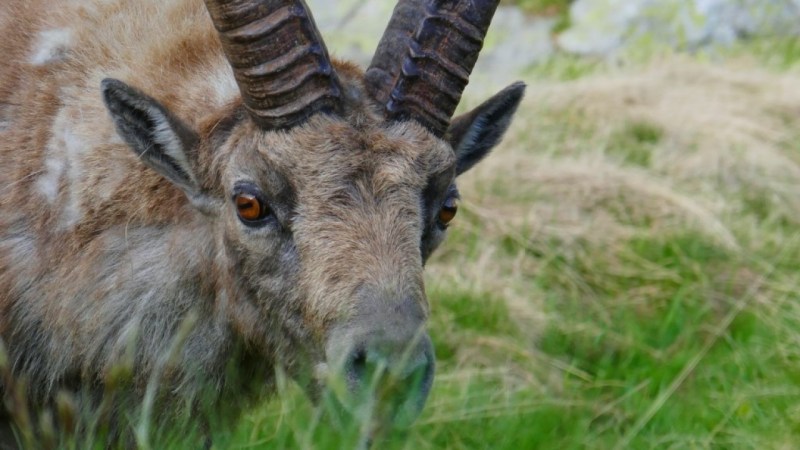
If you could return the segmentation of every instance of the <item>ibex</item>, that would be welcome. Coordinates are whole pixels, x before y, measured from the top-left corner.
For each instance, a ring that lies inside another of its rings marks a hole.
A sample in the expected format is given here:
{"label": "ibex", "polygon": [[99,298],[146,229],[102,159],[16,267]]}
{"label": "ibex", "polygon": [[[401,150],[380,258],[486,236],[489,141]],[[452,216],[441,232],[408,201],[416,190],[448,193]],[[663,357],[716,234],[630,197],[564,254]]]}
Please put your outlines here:
{"label": "ibex", "polygon": [[442,240],[458,206],[455,179],[483,158],[501,140],[522,97],[525,85],[516,82],[467,114],[452,118],[499,0],[400,0],[366,72],[349,62],[332,61],[304,0],[4,0],[0,5],[0,291],[0,337],[7,351],[11,378],[26,381],[28,401],[35,406],[47,406],[59,391],[102,393],[115,366],[130,367],[129,392],[140,400],[155,375],[163,393],[187,408],[203,397],[215,405],[239,405],[271,390],[277,367],[298,381],[313,397],[334,374],[344,382],[343,404],[358,396],[372,374],[384,370],[399,387],[385,401],[388,421],[400,414],[413,417],[422,409],[434,378],[434,351],[424,326],[430,311],[423,284],[423,265]]}

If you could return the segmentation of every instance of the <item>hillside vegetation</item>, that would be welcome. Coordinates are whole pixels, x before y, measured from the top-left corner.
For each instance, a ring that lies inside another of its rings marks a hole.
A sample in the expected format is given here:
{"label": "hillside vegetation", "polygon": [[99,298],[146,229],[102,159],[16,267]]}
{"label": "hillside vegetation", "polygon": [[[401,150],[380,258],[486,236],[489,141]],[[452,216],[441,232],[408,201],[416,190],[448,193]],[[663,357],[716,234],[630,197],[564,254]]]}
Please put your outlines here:
{"label": "hillside vegetation", "polygon": [[[679,55],[622,68],[594,67],[574,61],[557,61],[530,74],[528,95],[503,146],[459,183],[464,201],[447,243],[428,266],[428,289],[433,308],[431,328],[439,363],[435,387],[423,417],[409,430],[396,432],[377,448],[527,449],[612,448],[793,448],[800,439],[800,103],[800,77],[782,55],[766,60],[757,49],[714,63]],[[248,417],[233,435],[220,435],[220,448],[354,448],[364,441],[360,426],[330,419],[287,383],[283,397]]]}

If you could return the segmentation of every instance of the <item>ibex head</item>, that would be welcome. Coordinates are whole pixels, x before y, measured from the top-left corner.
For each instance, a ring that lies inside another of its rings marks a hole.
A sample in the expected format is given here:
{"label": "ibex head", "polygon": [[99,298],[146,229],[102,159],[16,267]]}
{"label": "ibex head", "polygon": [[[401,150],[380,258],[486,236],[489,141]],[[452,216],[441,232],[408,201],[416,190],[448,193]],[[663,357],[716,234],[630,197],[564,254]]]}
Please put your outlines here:
{"label": "ibex head", "polygon": [[345,379],[345,398],[358,395],[376,373],[383,373],[383,387],[391,386],[386,415],[413,417],[422,409],[434,376],[434,351],[424,327],[428,312],[422,274],[425,261],[442,240],[455,213],[458,196],[454,180],[485,156],[500,141],[522,97],[524,84],[513,84],[471,112],[451,120],[478,54],[498,0],[401,0],[366,74],[346,63],[333,64],[303,0],[205,0],[241,92],[241,100],[225,111],[197,113],[213,118],[204,129],[194,130],[155,100],[117,80],[104,80],[102,94],[118,131],[143,162],[178,186],[198,211],[188,220],[213,237],[220,280],[217,301],[236,332],[265,358],[300,375],[323,367]]}

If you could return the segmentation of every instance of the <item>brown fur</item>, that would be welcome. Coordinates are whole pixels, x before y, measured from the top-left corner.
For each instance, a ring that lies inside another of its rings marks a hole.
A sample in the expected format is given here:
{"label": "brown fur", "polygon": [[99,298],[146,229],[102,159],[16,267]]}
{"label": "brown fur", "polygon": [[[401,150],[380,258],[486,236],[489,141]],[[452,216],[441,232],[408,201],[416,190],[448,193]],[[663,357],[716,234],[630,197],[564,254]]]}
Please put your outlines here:
{"label": "brown fur", "polygon": [[[200,0],[152,1],[7,0],[0,4],[0,55],[0,162],[0,337],[8,346],[14,375],[29,380],[33,403],[47,402],[60,388],[103,386],[119,364],[131,365],[133,392],[140,394],[156,375],[168,393],[193,398],[208,390],[214,399],[239,400],[243,391],[268,386],[277,364],[296,375],[312,373],[315,365],[330,364],[330,336],[334,329],[374,326],[390,330],[403,320],[416,327],[423,325],[428,308],[423,286],[421,241],[432,250],[443,234],[432,228],[438,208],[455,176],[456,158],[452,147],[414,122],[386,122],[377,103],[365,94],[362,69],[347,63],[335,63],[345,93],[340,116],[317,115],[287,132],[265,132],[248,119],[208,16]],[[149,94],[200,136],[200,144],[187,153],[205,205],[197,208],[181,189],[145,165],[119,137],[100,95],[100,81],[107,77],[117,78]],[[277,225],[255,231],[242,225],[230,200],[234,184],[242,180],[257,184],[269,197]],[[175,363],[165,368],[162,360],[187,317],[196,318]],[[245,373],[231,379],[227,369],[231,364]]]}
{"label": "brown fur", "polygon": [[[422,232],[418,196],[432,174],[449,170],[454,164],[452,149],[413,123],[385,125],[376,105],[363,94],[360,68],[344,63],[336,64],[347,93],[346,114],[341,118],[318,116],[288,133],[264,133],[246,119],[231,119],[241,110],[238,97],[214,98],[219,89],[208,82],[233,84],[231,79],[207,80],[230,73],[201,2],[110,2],[88,7],[78,1],[62,1],[56,6],[40,9],[29,2],[13,1],[1,7],[19,19],[5,26],[2,52],[11,57],[0,73],[0,103],[7,126],[2,130],[0,187],[0,334],[10,348],[16,372],[31,378],[35,398],[46,398],[67,378],[101,381],[119,360],[133,332],[137,331],[136,384],[142,389],[186,313],[197,310],[202,324],[189,339],[188,349],[204,344],[206,359],[185,351],[186,364],[221,371],[226,353],[240,343],[263,358],[265,371],[275,362],[291,365],[301,343],[314,362],[325,360],[320,353],[330,325],[354,314],[353,292],[363,285],[378,286],[395,296],[409,296],[425,304],[418,243]],[[283,218],[291,225],[295,248],[260,247],[244,236],[231,206],[225,203],[222,216],[209,218],[192,207],[179,189],[138,161],[117,136],[99,95],[99,80],[110,75],[142,88],[203,135],[195,169],[206,194],[226,200],[232,181],[243,176],[253,180],[281,179],[292,193],[294,209]],[[60,56],[37,67],[28,61],[41,31],[67,27],[73,35]],[[264,272],[265,261],[287,253],[287,261],[272,261],[274,276]],[[174,385],[185,386],[186,373],[175,373]],[[53,183],[55,197],[46,197],[45,183]],[[231,130],[219,130],[225,121],[235,122]],[[255,287],[241,280],[262,279]],[[150,267],[166,268],[171,273],[158,273]],[[33,13],[55,11],[42,18]],[[176,296],[191,304],[177,304]]]}

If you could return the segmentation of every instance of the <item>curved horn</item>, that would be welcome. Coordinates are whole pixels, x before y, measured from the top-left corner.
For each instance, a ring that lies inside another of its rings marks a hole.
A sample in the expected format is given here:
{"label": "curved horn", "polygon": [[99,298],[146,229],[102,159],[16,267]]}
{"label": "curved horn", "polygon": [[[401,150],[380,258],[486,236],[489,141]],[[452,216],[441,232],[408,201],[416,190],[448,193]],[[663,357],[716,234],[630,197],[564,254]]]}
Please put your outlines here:
{"label": "curved horn", "polygon": [[262,127],[270,129],[291,127],[303,121],[315,112],[335,110],[339,105],[340,87],[323,42],[307,6],[303,0],[204,0],[220,38],[224,52],[232,68],[245,105],[254,121]]}
{"label": "curved horn", "polygon": [[367,88],[375,99],[384,105],[388,116],[397,120],[412,119],[422,124],[439,137],[444,135],[483,45],[483,40],[498,4],[500,0],[400,0],[397,5],[366,75]]}

